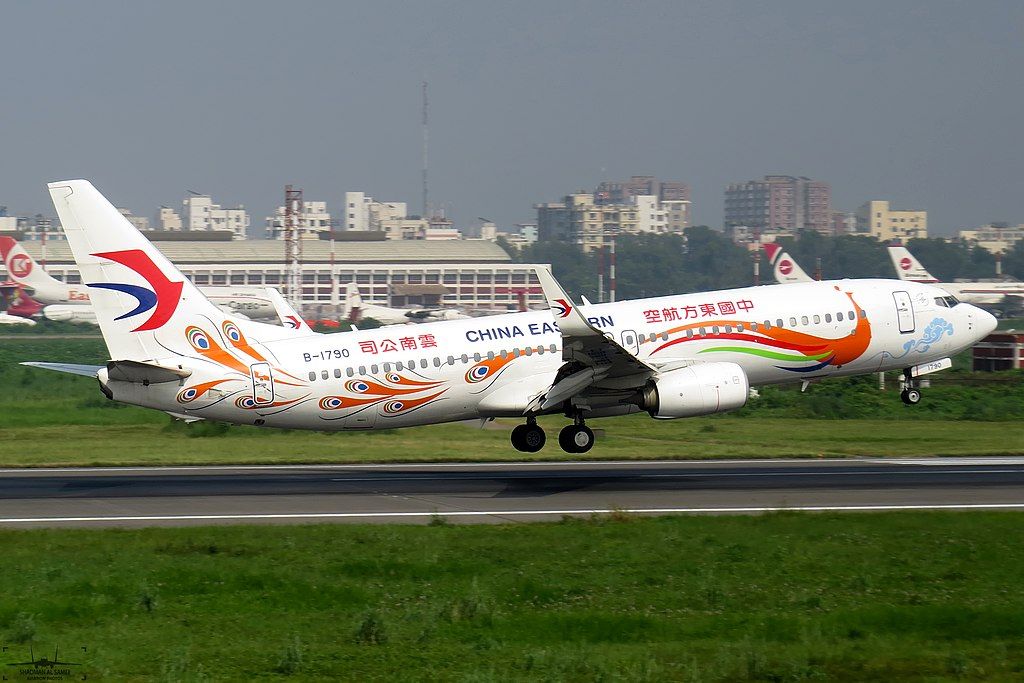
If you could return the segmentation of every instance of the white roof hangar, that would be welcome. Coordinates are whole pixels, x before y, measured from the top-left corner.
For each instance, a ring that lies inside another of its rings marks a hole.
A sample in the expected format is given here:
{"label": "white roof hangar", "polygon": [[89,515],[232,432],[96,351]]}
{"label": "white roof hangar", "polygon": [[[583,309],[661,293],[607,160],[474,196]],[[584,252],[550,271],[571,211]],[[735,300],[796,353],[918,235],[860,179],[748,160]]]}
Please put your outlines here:
{"label": "white roof hangar", "polygon": [[[337,303],[344,299],[345,284],[357,282],[365,300],[372,303],[396,306],[428,304],[404,285],[443,285],[447,290],[440,303],[471,308],[493,308],[516,304],[519,291],[527,290],[527,304],[543,304],[543,295],[533,274],[534,264],[513,264],[507,253],[495,243],[482,240],[430,241],[341,241],[335,242],[333,261],[330,241],[311,240],[303,242],[303,304],[308,306]],[[211,241],[169,241],[154,241],[155,246],[197,285],[261,285],[281,287],[285,281],[284,244],[277,240]],[[70,283],[80,283],[80,277],[66,240],[54,240],[46,244],[46,270],[53,276]],[[22,243],[27,252],[42,263],[42,242],[27,241]],[[332,299],[332,270],[337,297]]]}

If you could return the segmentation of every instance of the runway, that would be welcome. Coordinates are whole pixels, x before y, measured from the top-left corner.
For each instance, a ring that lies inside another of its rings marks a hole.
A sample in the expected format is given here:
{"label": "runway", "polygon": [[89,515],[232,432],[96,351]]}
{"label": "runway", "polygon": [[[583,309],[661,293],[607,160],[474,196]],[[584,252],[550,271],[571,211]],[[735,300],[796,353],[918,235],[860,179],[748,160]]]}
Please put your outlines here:
{"label": "runway", "polygon": [[521,522],[558,519],[565,515],[588,515],[616,510],[636,514],[717,514],[758,513],[776,510],[851,511],[911,509],[1024,509],[1024,457],[900,460],[864,459],[851,460],[466,463],[377,465],[39,469],[0,469],[0,525],[8,527],[73,526],[167,526],[246,523],[346,522],[373,523],[426,523],[440,516],[451,522]]}

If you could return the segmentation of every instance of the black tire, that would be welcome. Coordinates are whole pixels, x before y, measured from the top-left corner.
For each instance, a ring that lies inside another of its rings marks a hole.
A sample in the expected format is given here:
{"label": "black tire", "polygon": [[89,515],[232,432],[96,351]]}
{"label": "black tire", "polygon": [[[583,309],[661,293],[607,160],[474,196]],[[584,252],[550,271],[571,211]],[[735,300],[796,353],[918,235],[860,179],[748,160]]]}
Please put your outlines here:
{"label": "black tire", "polygon": [[[593,431],[585,425],[581,425],[577,430],[577,432],[574,438],[576,449],[575,453],[585,453],[592,449],[595,442],[595,436]],[[585,436],[586,440],[581,446],[581,437]]]}
{"label": "black tire", "polygon": [[560,430],[558,437],[559,446],[560,446],[562,450],[568,453],[575,453],[577,452],[574,438],[577,430],[576,425],[567,425]]}
{"label": "black tire", "polygon": [[546,435],[542,428],[535,424],[520,425],[525,429],[522,433],[522,446],[521,450],[525,452],[534,453],[539,451],[544,447],[546,440]]}
{"label": "black tire", "polygon": [[587,452],[594,446],[595,438],[593,431],[584,425],[568,425],[559,431],[559,445],[565,452],[576,454]]}
{"label": "black tire", "polygon": [[524,433],[529,426],[525,424],[522,424],[515,427],[511,432],[510,439],[513,446],[516,450],[523,452],[529,452],[525,444]]}

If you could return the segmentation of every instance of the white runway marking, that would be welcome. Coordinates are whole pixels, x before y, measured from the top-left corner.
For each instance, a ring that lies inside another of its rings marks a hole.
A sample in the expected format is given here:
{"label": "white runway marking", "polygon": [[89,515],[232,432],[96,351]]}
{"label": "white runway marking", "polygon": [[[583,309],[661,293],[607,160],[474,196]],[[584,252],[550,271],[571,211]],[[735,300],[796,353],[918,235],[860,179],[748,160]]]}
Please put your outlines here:
{"label": "white runway marking", "polygon": [[398,512],[304,513],[271,513],[192,515],[101,516],[0,518],[0,524],[31,523],[122,522],[195,521],[318,519],[378,519],[401,518],[464,517],[568,515],[580,515],[622,513],[637,514],[760,513],[792,511],[817,512],[893,511],[928,510],[973,510],[1024,509],[1024,503],[989,503],[985,504],[916,504],[825,506],[706,507],[672,508],[613,508],[542,510],[530,510]]}
{"label": "white runway marking", "polygon": [[420,462],[343,464],[321,463],[262,465],[258,464],[216,465],[111,466],[93,467],[0,468],[0,474],[57,473],[71,473],[201,471],[316,470],[389,469],[421,468],[425,469],[476,468],[504,468],[621,466],[708,465],[746,465],[770,464],[789,465],[800,464],[809,465],[821,463],[854,465],[868,463],[880,465],[977,465],[1024,465],[1024,456],[989,457],[886,458],[870,457],[831,458],[725,459],[683,460],[613,460],[579,461],[564,460],[475,462],[469,461],[445,462]]}

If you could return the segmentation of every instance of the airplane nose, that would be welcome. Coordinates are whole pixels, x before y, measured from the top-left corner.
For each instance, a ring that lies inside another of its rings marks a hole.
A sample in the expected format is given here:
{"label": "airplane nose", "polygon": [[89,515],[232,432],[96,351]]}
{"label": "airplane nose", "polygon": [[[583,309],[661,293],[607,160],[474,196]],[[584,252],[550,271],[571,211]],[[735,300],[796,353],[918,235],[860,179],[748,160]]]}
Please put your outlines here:
{"label": "airplane nose", "polygon": [[971,316],[973,319],[976,332],[979,340],[985,338],[997,328],[998,322],[994,315],[982,309],[976,307],[972,307]]}

